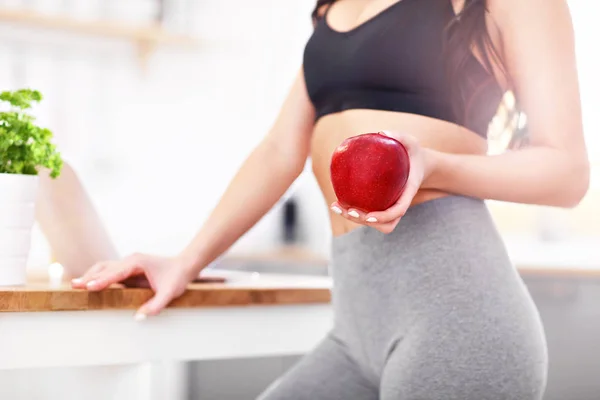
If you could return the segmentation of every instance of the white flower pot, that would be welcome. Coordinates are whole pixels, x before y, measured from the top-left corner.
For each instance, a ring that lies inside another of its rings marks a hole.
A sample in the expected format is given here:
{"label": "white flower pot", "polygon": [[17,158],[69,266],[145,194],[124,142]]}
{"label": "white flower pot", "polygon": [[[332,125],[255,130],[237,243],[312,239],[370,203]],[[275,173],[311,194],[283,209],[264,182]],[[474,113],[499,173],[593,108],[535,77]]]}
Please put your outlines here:
{"label": "white flower pot", "polygon": [[0,173],[0,286],[24,285],[26,281],[26,269],[31,243],[31,236],[35,218],[35,206],[38,187],[38,176],[7,174]]}

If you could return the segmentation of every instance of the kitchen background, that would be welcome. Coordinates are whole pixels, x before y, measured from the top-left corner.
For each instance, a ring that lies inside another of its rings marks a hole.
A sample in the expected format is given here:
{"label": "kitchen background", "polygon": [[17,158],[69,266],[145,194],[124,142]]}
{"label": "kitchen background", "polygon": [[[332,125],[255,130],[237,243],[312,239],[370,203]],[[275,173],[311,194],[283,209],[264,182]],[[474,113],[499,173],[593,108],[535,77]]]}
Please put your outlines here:
{"label": "kitchen background", "polygon": [[[226,2],[211,0],[0,0],[0,88],[9,89],[27,86],[41,90],[46,97],[36,112],[40,122],[53,130],[60,149],[82,179],[119,250],[124,254],[136,251],[175,253],[189,240],[212,209],[240,164],[269,128],[301,62],[303,46],[312,29],[309,16],[314,0],[287,2],[264,0]],[[529,258],[522,248],[537,249],[541,239],[554,240],[573,246],[588,254],[589,245],[600,233],[600,216],[594,206],[600,199],[596,165],[600,162],[600,120],[595,112],[600,106],[600,61],[594,40],[600,33],[594,16],[600,15],[600,6],[594,2],[570,1],[575,25],[587,141],[595,165],[593,187],[585,201],[574,211],[489,202],[491,208],[511,250]],[[316,253],[327,254],[329,233],[325,205],[307,163],[306,171],[290,192],[297,202],[298,240]],[[277,207],[236,245],[232,251],[265,251],[281,244],[282,207]],[[46,268],[51,252],[37,229],[30,263],[32,268]]]}
{"label": "kitchen background", "polygon": [[[40,90],[46,98],[35,111],[41,123],[52,129],[62,153],[77,171],[121,254],[137,251],[170,254],[177,252],[193,236],[215,204],[247,154],[269,128],[302,60],[303,46],[311,32],[310,14],[315,0],[278,1],[272,0],[0,0],[0,89],[14,89],[26,86]],[[573,210],[488,202],[512,256],[521,264],[538,265],[600,266],[600,178],[600,118],[596,110],[600,108],[600,57],[598,50],[600,2],[569,1],[575,25],[586,138],[593,164],[592,187],[583,203]],[[600,369],[597,358],[587,347],[600,333],[600,320],[593,322],[600,309],[597,285],[562,313],[539,304],[552,330],[553,347],[565,350],[558,358],[563,381],[553,383],[551,399],[592,400],[598,392],[593,372]],[[205,366],[200,363],[191,368],[194,385],[210,384],[214,397],[204,392],[202,399],[241,399],[265,385],[297,358],[281,360],[256,360]],[[324,257],[328,254],[329,236],[326,208],[307,163],[306,171],[284,198],[295,200],[298,244]],[[292,207],[276,207],[231,250],[240,253],[272,251],[284,242],[284,212]],[[52,254],[41,232],[36,228],[30,262],[30,269],[46,269]],[[566,328],[575,330],[568,343],[582,343],[580,350],[565,348]],[[36,378],[50,382],[55,375],[45,371]],[[593,397],[569,397],[578,388]],[[11,381],[5,374],[2,383]],[[564,315],[571,316],[566,325]]]}

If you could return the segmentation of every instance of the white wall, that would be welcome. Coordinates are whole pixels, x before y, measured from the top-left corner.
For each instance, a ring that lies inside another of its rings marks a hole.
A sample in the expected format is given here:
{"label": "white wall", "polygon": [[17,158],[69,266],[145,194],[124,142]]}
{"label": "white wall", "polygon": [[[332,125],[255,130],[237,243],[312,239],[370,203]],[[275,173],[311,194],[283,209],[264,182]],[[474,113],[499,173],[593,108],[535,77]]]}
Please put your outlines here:
{"label": "white wall", "polygon": [[[600,166],[600,119],[597,111],[600,107],[600,77],[597,72],[600,68],[600,55],[597,42],[600,35],[600,26],[597,20],[600,15],[600,3],[571,0],[569,4],[575,29],[576,41],[576,48],[584,124],[587,143],[592,161]],[[593,181],[596,189],[600,188],[597,179]]]}
{"label": "white wall", "polygon": [[[310,14],[313,0],[289,2],[266,0],[226,2],[212,0],[189,2],[194,6],[171,18],[177,31],[190,31],[200,42],[198,49],[191,51],[162,46],[151,59],[146,71],[140,71],[134,47],[128,43],[0,25],[0,88],[29,86],[41,90],[45,96],[44,104],[36,110],[40,122],[52,128],[66,159],[73,163],[83,179],[120,250],[124,253],[139,251],[171,253],[179,250],[200,226],[251,149],[269,128],[301,63],[303,46],[311,31]],[[277,239],[277,212],[272,212],[236,246],[238,250],[270,247]],[[110,9],[104,0],[86,0],[86,7],[75,1],[66,11],[85,17],[106,16]],[[321,208],[316,217],[325,216],[325,208],[313,178],[309,174],[300,186],[303,196]],[[46,264],[47,247],[38,231],[34,245],[34,264]],[[324,219],[319,217],[315,235],[306,235],[326,251],[326,246],[317,239],[327,237],[328,228]],[[60,0],[36,0],[35,5],[57,13]],[[128,0],[132,10],[141,10],[148,0]],[[129,7],[123,7],[120,18],[127,18]]]}

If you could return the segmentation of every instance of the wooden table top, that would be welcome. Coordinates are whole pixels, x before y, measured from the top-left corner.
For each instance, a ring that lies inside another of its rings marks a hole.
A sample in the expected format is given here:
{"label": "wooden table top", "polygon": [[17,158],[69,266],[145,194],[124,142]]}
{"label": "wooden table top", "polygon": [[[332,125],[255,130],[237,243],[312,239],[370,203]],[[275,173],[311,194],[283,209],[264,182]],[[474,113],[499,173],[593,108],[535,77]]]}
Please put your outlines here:
{"label": "wooden table top", "polygon": [[[290,276],[262,277],[257,278],[250,274],[244,274],[236,274],[235,279],[230,279],[225,283],[191,283],[184,294],[170,304],[168,308],[215,307],[265,305],[314,304],[330,302],[330,280],[309,277],[299,279]],[[98,292],[72,289],[67,281],[53,285],[41,276],[32,276],[26,286],[0,287],[0,312],[68,311],[123,309],[137,309],[152,297],[152,290],[141,288],[126,288],[119,286]]]}
{"label": "wooden table top", "polygon": [[[225,275],[228,281],[224,283],[191,283],[184,294],[169,305],[170,308],[209,307],[328,303],[331,299],[330,293],[331,281],[328,277],[281,275],[270,276],[256,273],[225,271],[208,272],[204,277],[213,278]],[[67,282],[51,284],[46,273],[30,274],[27,285],[19,287],[0,287],[0,312],[62,311],[120,309],[137,309],[153,295],[151,289],[116,287],[99,292],[91,292],[83,290],[73,290]],[[545,279],[600,281],[600,264],[589,262],[578,267],[556,262],[555,265],[540,265],[517,263],[517,268],[523,279]],[[327,266],[328,262],[305,251],[285,249],[271,254],[253,258],[242,256],[228,258],[234,261],[309,261],[313,265]]]}
{"label": "wooden table top", "polygon": [[[318,304],[329,303],[331,299],[330,288],[332,283],[328,278],[287,276],[268,277],[264,276],[257,277],[249,273],[235,273],[233,280],[229,275],[226,283],[191,283],[184,294],[170,304],[168,308],[213,307],[300,304]],[[151,289],[115,287],[99,292],[93,292],[72,289],[67,281],[53,286],[44,275],[31,276],[27,285],[16,287],[0,287],[0,312],[74,311],[120,309],[137,309],[153,295]],[[600,281],[600,268],[550,268],[529,266],[519,268],[520,273],[526,280],[530,278],[551,279],[575,279]]]}

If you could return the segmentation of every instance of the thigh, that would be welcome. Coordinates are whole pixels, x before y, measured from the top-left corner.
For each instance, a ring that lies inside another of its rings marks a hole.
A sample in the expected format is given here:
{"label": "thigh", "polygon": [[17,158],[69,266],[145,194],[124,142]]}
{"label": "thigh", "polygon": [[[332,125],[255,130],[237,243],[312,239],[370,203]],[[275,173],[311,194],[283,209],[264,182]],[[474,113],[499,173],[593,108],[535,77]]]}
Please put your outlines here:
{"label": "thigh", "polygon": [[359,367],[348,354],[343,344],[331,337],[327,337],[315,350],[303,358],[285,374],[268,388],[257,400],[348,400],[352,399],[369,400],[378,400],[378,388],[365,378],[361,372]]}
{"label": "thigh", "polygon": [[390,354],[384,369],[380,386],[380,400],[387,400],[541,400],[545,389],[547,361],[544,356],[534,349],[528,354],[524,348],[515,342],[509,345],[483,339],[471,338],[467,341],[453,333],[438,332],[430,334],[425,333],[416,338],[407,338]]}

